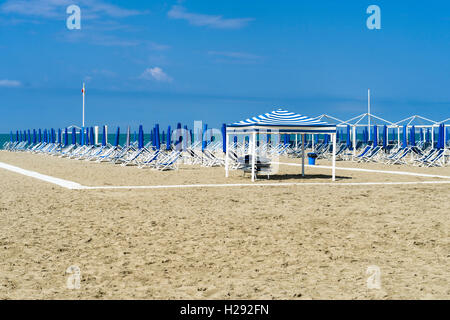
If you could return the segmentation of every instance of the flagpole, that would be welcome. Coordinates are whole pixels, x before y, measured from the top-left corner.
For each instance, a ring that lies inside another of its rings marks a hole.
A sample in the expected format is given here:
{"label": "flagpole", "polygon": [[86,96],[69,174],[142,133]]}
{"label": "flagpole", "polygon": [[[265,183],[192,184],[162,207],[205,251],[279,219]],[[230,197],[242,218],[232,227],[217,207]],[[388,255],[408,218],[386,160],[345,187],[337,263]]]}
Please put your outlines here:
{"label": "flagpole", "polygon": [[82,127],[86,126],[85,125],[85,83],[83,83],[83,91],[82,89],[83,97],[83,102],[82,119]]}

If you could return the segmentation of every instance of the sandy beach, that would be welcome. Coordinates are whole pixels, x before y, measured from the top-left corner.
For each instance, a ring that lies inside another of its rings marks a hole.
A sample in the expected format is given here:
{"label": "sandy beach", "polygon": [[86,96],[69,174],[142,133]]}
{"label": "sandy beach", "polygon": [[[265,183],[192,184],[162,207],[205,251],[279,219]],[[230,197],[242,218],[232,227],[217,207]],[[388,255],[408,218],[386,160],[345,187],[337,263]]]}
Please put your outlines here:
{"label": "sandy beach", "polygon": [[[267,179],[258,179],[257,184],[284,182],[317,182],[325,185],[197,188],[94,190],[70,190],[19,174],[0,169],[0,212],[2,219],[0,230],[0,299],[320,299],[450,299],[450,248],[449,227],[450,199],[449,184],[373,185],[330,186],[330,170],[319,168],[307,168],[307,178],[299,177],[300,167],[281,165],[279,174]],[[224,169],[182,165],[178,171],[163,172],[38,155],[1,151],[0,162],[90,186],[128,186],[196,184],[250,183],[249,176],[243,177],[241,172],[232,172],[229,179],[224,178]],[[338,170],[336,183],[445,181],[440,178]],[[337,162],[340,167],[412,172],[435,175],[450,176],[450,168],[425,168]],[[66,287],[67,267],[77,265],[81,271],[81,288],[71,290]],[[368,289],[366,269],[374,264],[381,270],[381,289]],[[286,159],[282,162],[300,163],[299,159]],[[330,165],[325,161],[319,161],[319,165]]]}

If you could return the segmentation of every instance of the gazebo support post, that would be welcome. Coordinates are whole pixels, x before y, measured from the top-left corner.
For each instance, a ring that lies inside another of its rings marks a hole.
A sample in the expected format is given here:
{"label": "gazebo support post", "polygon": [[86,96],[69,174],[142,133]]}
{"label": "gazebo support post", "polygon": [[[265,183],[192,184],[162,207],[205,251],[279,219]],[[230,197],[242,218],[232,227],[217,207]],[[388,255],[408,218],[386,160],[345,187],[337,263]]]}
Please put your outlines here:
{"label": "gazebo support post", "polygon": [[[356,130],[356,126],[353,126],[353,142],[352,140],[353,144],[353,158],[355,158],[356,156],[356,151],[357,139]],[[351,159],[353,160],[355,159]]]}
{"label": "gazebo support post", "polygon": [[305,175],[305,134],[302,134],[302,177],[306,176]]}
{"label": "gazebo support post", "polygon": [[434,148],[434,126],[432,126],[431,131],[431,136],[432,148]]}
{"label": "gazebo support post", "polygon": [[252,136],[252,148],[251,152],[252,158],[252,170],[251,172],[252,176],[251,181],[254,182],[255,180],[255,171],[256,157],[255,152],[256,154],[256,131],[253,131]]}
{"label": "gazebo support post", "polygon": [[229,173],[229,135],[227,131],[226,134],[226,144],[225,149],[226,147],[225,160],[225,175],[228,179]]}
{"label": "gazebo support post", "polygon": [[335,133],[333,134],[332,135],[333,149],[332,166],[332,181],[335,181],[336,179],[336,144],[336,133]]}

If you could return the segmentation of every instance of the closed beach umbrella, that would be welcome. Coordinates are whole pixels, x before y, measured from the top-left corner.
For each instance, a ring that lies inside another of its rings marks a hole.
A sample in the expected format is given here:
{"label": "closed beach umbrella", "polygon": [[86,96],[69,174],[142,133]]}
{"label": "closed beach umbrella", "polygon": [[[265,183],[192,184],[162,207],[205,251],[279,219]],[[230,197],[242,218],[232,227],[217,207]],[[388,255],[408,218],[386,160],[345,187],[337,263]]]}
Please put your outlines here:
{"label": "closed beach umbrella", "polygon": [[14,139],[13,134],[12,130],[11,132],[10,130],[10,142],[14,142],[13,139]]}
{"label": "closed beach umbrella", "polygon": [[33,129],[33,144],[36,144],[37,142],[37,136],[36,129]]}
{"label": "closed beach umbrella", "polygon": [[206,147],[207,141],[207,136],[206,138],[207,134],[206,135],[207,131],[207,124],[204,124],[203,128],[202,137],[202,150],[203,152]]}
{"label": "closed beach umbrella", "polygon": [[416,145],[415,138],[415,126],[413,125],[410,130],[410,144],[411,146],[415,146]]}
{"label": "closed beach umbrella", "polygon": [[387,147],[388,141],[388,130],[386,125],[384,125],[383,128],[383,148],[385,149]]}
{"label": "closed beach umbrella", "polygon": [[60,127],[58,130],[58,144],[61,145],[62,143],[62,133]]}
{"label": "closed beach umbrella", "polygon": [[447,142],[448,132],[445,127],[445,124],[442,124],[443,128],[443,148],[445,147],[446,143]]}
{"label": "closed beach umbrella", "polygon": [[378,145],[378,129],[377,125],[374,125],[373,128],[373,134],[374,136],[373,141],[373,145],[376,146]]}
{"label": "closed beach umbrella", "polygon": [[106,127],[104,124],[103,128],[102,137],[102,146],[106,146]]}
{"label": "closed beach umbrella", "polygon": [[84,137],[84,145],[89,145],[89,129],[88,127],[84,129],[84,135],[83,133]]}
{"label": "closed beach umbrella", "polygon": [[130,137],[131,139],[130,134],[130,126],[128,126],[126,136],[126,145],[127,147],[130,146]]}
{"label": "closed beach umbrella", "polygon": [[445,128],[444,124],[441,124],[441,148],[442,150],[445,146]]}
{"label": "closed beach umbrella", "polygon": [[347,148],[351,148],[352,147],[351,138],[351,130],[350,125],[347,125],[346,130],[346,144]]}
{"label": "closed beach umbrella", "polygon": [[405,124],[403,127],[402,144],[402,148],[406,148],[407,146],[407,127]]}
{"label": "closed beach umbrella", "polygon": [[423,142],[424,140],[424,133],[423,128],[420,128],[420,141]]}
{"label": "closed beach umbrella", "polygon": [[167,131],[166,145],[166,149],[169,150],[171,149],[171,134],[172,134],[171,130],[171,126],[169,124]]}
{"label": "closed beach umbrella", "polygon": [[84,136],[84,129],[82,128],[80,128],[79,137],[80,141],[80,145],[83,146],[84,144],[84,139],[85,141]]}
{"label": "closed beach umbrella", "polygon": [[16,142],[19,142],[19,132],[20,131],[16,130]]}
{"label": "closed beach umbrella", "polygon": [[43,134],[43,138],[45,143],[49,142],[47,140],[47,129],[44,129]]}
{"label": "closed beach umbrella", "polygon": [[76,145],[76,130],[74,126],[72,129],[72,144],[75,145]]}
{"label": "closed beach umbrella", "polygon": [[117,127],[116,133],[114,146],[117,147],[119,144],[120,131],[120,127]]}
{"label": "closed beach umbrella", "polygon": [[[184,125],[183,130],[184,128],[183,133],[183,150],[186,150],[188,145],[188,135],[189,131],[187,125]],[[158,133],[159,131],[159,126],[158,128]]]}
{"label": "closed beach umbrella", "polygon": [[138,148],[141,149],[144,147],[144,141],[143,132],[143,128],[141,124],[139,127],[139,129],[138,144]]}
{"label": "closed beach umbrella", "polygon": [[226,144],[226,124],[224,123],[223,122],[221,130],[222,132],[222,148],[224,153],[226,153],[226,149],[227,145]]}
{"label": "closed beach umbrella", "polygon": [[161,143],[160,136],[160,131],[159,124],[156,124],[155,127],[155,137],[156,143],[155,145],[157,150],[160,150]]}
{"label": "closed beach umbrella", "polygon": [[64,133],[64,144],[66,147],[69,143],[68,136],[68,130],[66,126]]}
{"label": "closed beach umbrella", "polygon": [[38,139],[39,143],[43,142],[42,141],[42,133],[41,129],[39,129],[38,134],[39,141]]}
{"label": "closed beach umbrella", "polygon": [[324,136],[324,143],[327,144],[329,143],[329,136],[330,135],[326,134]]}
{"label": "closed beach umbrella", "polygon": [[181,129],[182,127],[181,123],[177,123],[176,139],[178,139],[175,142],[176,150],[180,150],[181,149],[182,137],[182,133]]}
{"label": "closed beach umbrella", "polygon": [[438,134],[436,147],[437,149],[441,149],[441,129],[442,129],[441,125],[439,125],[438,130]]}
{"label": "closed beach umbrella", "polygon": [[426,142],[430,142],[431,140],[431,133],[429,128],[428,127],[426,131],[425,140]]}

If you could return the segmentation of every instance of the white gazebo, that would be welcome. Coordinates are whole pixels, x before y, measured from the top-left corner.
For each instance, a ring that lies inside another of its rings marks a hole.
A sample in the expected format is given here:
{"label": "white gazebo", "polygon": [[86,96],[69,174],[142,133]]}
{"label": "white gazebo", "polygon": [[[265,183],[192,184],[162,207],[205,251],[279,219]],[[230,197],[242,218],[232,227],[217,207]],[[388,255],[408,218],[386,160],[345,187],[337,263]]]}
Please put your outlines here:
{"label": "white gazebo", "polygon": [[226,145],[225,168],[225,174],[228,178],[229,170],[229,140],[230,135],[237,135],[239,134],[252,135],[251,151],[252,171],[252,181],[255,181],[256,142],[256,134],[262,133],[274,135],[287,134],[302,134],[302,176],[305,176],[305,134],[330,134],[332,139],[333,145],[332,170],[332,181],[335,181],[336,145],[336,126],[320,120],[317,118],[312,118],[284,110],[279,109],[274,111],[228,125],[226,129]]}

